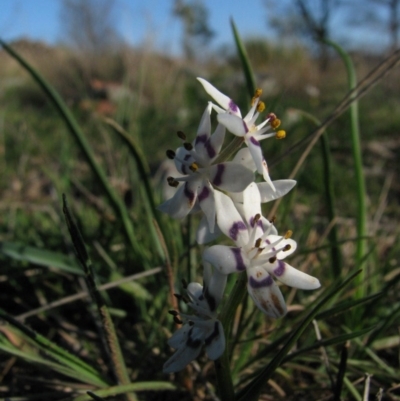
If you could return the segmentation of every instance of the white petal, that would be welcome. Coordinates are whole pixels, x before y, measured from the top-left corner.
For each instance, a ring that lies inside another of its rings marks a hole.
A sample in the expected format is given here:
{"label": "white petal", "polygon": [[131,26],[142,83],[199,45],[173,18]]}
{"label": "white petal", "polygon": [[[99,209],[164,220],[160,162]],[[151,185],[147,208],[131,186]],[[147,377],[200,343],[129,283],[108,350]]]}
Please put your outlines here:
{"label": "white petal", "polygon": [[216,150],[210,145],[211,123],[210,118],[211,110],[211,106],[208,106],[203,114],[197,134],[197,135],[193,143],[196,156],[196,162],[202,166],[206,166],[210,164],[211,159],[216,158],[217,154]]}
{"label": "white petal", "polygon": [[261,217],[261,200],[259,191],[257,186],[253,181],[243,192],[243,210],[245,219],[248,225],[252,227],[254,226],[254,219],[255,215],[260,214]]}
{"label": "white petal", "polygon": [[206,336],[205,343],[206,351],[207,355],[211,360],[215,360],[219,358],[223,353],[225,349],[225,339],[223,327],[220,321],[215,321],[213,331]]}
{"label": "white petal", "polygon": [[288,286],[304,290],[311,290],[316,289],[320,287],[320,283],[318,279],[294,268],[288,264],[282,261],[277,261],[273,264],[266,263],[265,268],[272,274],[281,282]]}
{"label": "white petal", "polygon": [[253,171],[256,171],[256,167],[249,149],[246,147],[241,149],[236,153],[236,154],[232,161],[238,163],[242,164],[244,166]]}
{"label": "white petal", "polygon": [[176,349],[184,345],[187,339],[188,332],[191,326],[189,324],[185,324],[175,332],[168,340],[168,345],[173,348]]}
{"label": "white petal", "polygon": [[194,205],[197,197],[197,194],[193,188],[189,183],[185,183],[179,187],[174,196],[157,207],[157,209],[168,214],[172,217],[178,219],[183,218],[190,212]]}
{"label": "white petal", "polygon": [[227,96],[222,93],[207,81],[205,79],[198,77],[198,81],[202,84],[206,92],[221,106],[226,110],[228,110],[231,112],[240,116],[240,111],[237,105]]}
{"label": "white petal", "polygon": [[218,187],[223,190],[231,192],[242,192],[254,179],[254,173],[250,170],[240,164],[232,162],[226,162],[215,165],[210,168],[210,180],[212,184]]}
{"label": "white petal", "polygon": [[209,144],[210,149],[214,149],[216,154],[213,158],[211,155],[209,150],[209,156],[213,159],[217,157],[220,151],[224,141],[225,136],[225,132],[226,130],[224,126],[220,124],[218,124],[214,132],[211,136]]}
{"label": "white petal", "polygon": [[[171,373],[179,371],[183,369],[188,364],[193,360],[197,358],[200,353],[203,343],[202,339],[196,338],[192,339],[188,337],[185,344],[179,348],[163,366],[163,373]],[[194,326],[190,329],[193,330]]]}
{"label": "white petal", "polygon": [[[210,310],[213,312],[215,312],[222,299],[226,285],[227,279],[227,275],[221,273],[215,269],[212,275],[206,288],[205,294],[209,304]],[[204,264],[206,265],[209,263],[205,262]]]}
{"label": "white petal", "polygon": [[276,180],[272,182],[275,188],[274,192],[272,188],[269,183],[265,182],[257,183],[261,196],[261,202],[263,203],[271,201],[279,198],[285,195],[296,185],[296,181],[287,179],[288,180]]}
{"label": "white petal", "polygon": [[201,209],[206,217],[208,224],[210,232],[213,233],[215,224],[216,210],[214,192],[215,192],[211,185],[205,181],[202,183],[204,184],[199,190],[197,196],[198,201]]}
{"label": "white petal", "polygon": [[214,226],[214,231],[212,234],[210,231],[206,216],[203,215],[196,232],[196,240],[198,244],[206,244],[218,238],[222,233],[218,226]]}
{"label": "white petal", "polygon": [[236,209],[234,205],[232,200],[226,195],[219,191],[215,191],[216,208],[217,218],[217,223],[219,227],[223,233],[234,241],[239,246],[243,246],[247,244],[249,240],[249,235],[248,230],[245,223],[239,213]]}
{"label": "white petal", "polygon": [[275,318],[278,318],[285,315],[287,311],[285,302],[279,288],[275,283],[271,276],[263,269],[259,267],[254,267],[247,270],[248,276],[248,283],[247,287],[250,295],[257,306],[262,312],[268,316]]}
{"label": "white petal", "polygon": [[239,248],[220,245],[212,246],[204,251],[202,256],[204,261],[209,263],[214,266],[217,271],[225,275],[233,273],[237,273],[245,270],[249,263],[246,254]]}
{"label": "white petal", "polygon": [[239,117],[238,116],[226,113],[222,113],[217,115],[218,122],[226,127],[228,131],[240,137],[246,136],[244,135],[248,132],[248,128],[245,122]]}
{"label": "white petal", "polygon": [[250,136],[246,136],[245,141],[250,151],[257,169],[258,173],[263,175],[265,181],[268,182],[272,189],[275,190],[274,186],[269,175],[268,167],[266,161],[263,156],[261,147],[259,143],[254,136],[248,135]]}

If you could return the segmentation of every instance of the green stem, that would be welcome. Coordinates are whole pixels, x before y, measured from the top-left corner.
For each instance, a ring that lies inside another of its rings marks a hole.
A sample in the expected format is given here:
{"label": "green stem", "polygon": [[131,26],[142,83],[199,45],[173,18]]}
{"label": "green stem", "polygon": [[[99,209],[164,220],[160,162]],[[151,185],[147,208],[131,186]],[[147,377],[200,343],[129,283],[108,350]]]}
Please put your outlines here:
{"label": "green stem", "polygon": [[230,336],[231,322],[233,321],[238,305],[242,302],[247,290],[246,288],[247,278],[247,273],[241,273],[230,294],[228,299],[225,303],[220,315],[220,319],[225,331],[226,344],[224,353],[215,363],[215,367],[219,392],[219,394],[221,401],[233,401],[235,398],[230,366]]}
{"label": "green stem", "polygon": [[[351,135],[353,156],[355,171],[357,194],[357,234],[358,238],[356,252],[356,264],[357,268],[365,267],[365,261],[364,257],[366,253],[367,220],[366,199],[366,193],[363,169],[362,154],[360,137],[358,107],[357,92],[353,93],[353,101],[350,106]],[[357,86],[357,82],[355,69],[351,59],[347,53],[339,46],[335,42],[327,41],[326,43],[332,46],[338,52],[344,63],[347,71],[350,91],[354,90]],[[359,299],[365,296],[367,290],[365,278],[366,277],[365,268],[357,280],[358,287],[355,296]]]}

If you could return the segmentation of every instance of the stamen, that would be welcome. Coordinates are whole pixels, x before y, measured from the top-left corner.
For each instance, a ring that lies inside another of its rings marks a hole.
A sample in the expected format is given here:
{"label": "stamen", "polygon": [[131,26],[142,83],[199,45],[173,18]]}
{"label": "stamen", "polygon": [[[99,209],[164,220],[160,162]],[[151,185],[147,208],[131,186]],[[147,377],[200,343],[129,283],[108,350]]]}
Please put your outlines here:
{"label": "stamen", "polygon": [[169,159],[174,159],[176,155],[174,151],[169,149],[169,150],[166,151],[166,154]]}
{"label": "stamen", "polygon": [[271,264],[275,262],[277,259],[275,255],[273,258],[272,256],[269,260],[269,264],[270,262]]}
{"label": "stamen", "polygon": [[257,111],[260,113],[264,111],[265,109],[265,103],[261,101],[260,101],[257,106]]}
{"label": "stamen", "polygon": [[277,129],[280,125],[281,124],[281,120],[277,118],[276,118],[272,120],[271,119],[270,125],[273,129]]}
{"label": "stamen", "polygon": [[175,178],[171,177],[167,177],[167,181],[169,186],[174,187],[178,187],[179,183]]}
{"label": "stamen", "polygon": [[275,135],[276,139],[284,139],[286,136],[286,131],[282,130],[278,130],[280,131],[277,131]]}
{"label": "stamen", "polygon": [[198,164],[195,162],[193,162],[189,167],[189,168],[192,172],[196,172],[199,168]]}
{"label": "stamen", "polygon": [[182,324],[183,322],[176,316],[174,316],[173,319],[176,324]]}
{"label": "stamen", "polygon": [[261,238],[258,238],[255,243],[255,247],[258,248],[260,247],[262,240]]}
{"label": "stamen", "polygon": [[275,217],[277,216],[273,216],[270,221],[271,224],[275,224],[277,218]]}
{"label": "stamen", "polygon": [[272,112],[270,113],[266,116],[266,120],[267,120],[271,122],[275,120],[276,118],[277,120],[277,117],[275,113]]}
{"label": "stamen", "polygon": [[193,148],[192,144],[185,142],[183,145],[186,150],[191,151]]}
{"label": "stamen", "polygon": [[184,141],[186,140],[186,135],[181,131],[177,131],[177,136]]}
{"label": "stamen", "polygon": [[255,90],[254,97],[257,98],[261,97],[262,93],[262,89],[258,88]]}
{"label": "stamen", "polygon": [[291,238],[291,237],[293,233],[291,230],[288,230],[285,235],[284,238],[287,239]]}
{"label": "stamen", "polygon": [[287,244],[283,249],[283,251],[289,251],[291,249],[291,245],[289,244]]}
{"label": "stamen", "polygon": [[178,316],[180,314],[175,310],[169,310],[168,313],[174,316]]}

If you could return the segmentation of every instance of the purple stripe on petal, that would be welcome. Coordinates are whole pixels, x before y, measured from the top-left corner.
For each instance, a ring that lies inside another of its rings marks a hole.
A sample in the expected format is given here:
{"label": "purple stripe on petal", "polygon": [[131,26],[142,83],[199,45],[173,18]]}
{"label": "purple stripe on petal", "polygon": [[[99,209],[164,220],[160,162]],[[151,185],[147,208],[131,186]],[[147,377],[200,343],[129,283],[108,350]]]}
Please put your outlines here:
{"label": "purple stripe on petal", "polygon": [[245,270],[246,269],[246,265],[245,265],[242,257],[241,250],[240,248],[230,248],[234,255],[234,257],[236,261],[236,270],[241,271]]}
{"label": "purple stripe on petal", "polygon": [[187,184],[185,184],[184,190],[184,194],[185,196],[188,200],[191,205],[193,204],[195,199],[195,195],[194,192],[189,189]]}
{"label": "purple stripe on petal", "polygon": [[[248,127],[244,120],[242,121],[245,133],[247,134],[249,131]],[[252,136],[251,138],[253,138]]]}
{"label": "purple stripe on petal", "polygon": [[218,164],[217,167],[217,172],[212,182],[214,185],[219,186],[222,184],[222,177],[225,170],[225,165],[223,164]]}
{"label": "purple stripe on petal", "polygon": [[216,155],[216,151],[212,145],[210,140],[209,140],[205,142],[205,148],[210,159],[214,158]]}
{"label": "purple stripe on petal", "polygon": [[183,160],[186,161],[190,159],[191,158],[191,154],[187,153],[184,157]]}
{"label": "purple stripe on petal", "polygon": [[214,324],[214,329],[212,333],[207,337],[206,337],[204,341],[205,341],[205,345],[208,346],[220,335],[219,330],[219,326],[217,320]]}
{"label": "purple stripe on petal", "polygon": [[202,135],[197,135],[195,141],[195,145],[200,144],[198,143],[203,143],[205,144],[207,142],[208,136],[207,134],[200,134]]}
{"label": "purple stripe on petal", "polygon": [[203,201],[209,197],[210,193],[210,191],[208,187],[206,186],[204,186],[201,192],[198,194],[198,198],[200,202]]}
{"label": "purple stripe on petal", "polygon": [[229,105],[230,106],[228,106],[230,110],[236,113],[239,109],[237,105],[232,101],[234,100],[230,100]]}
{"label": "purple stripe on petal", "polygon": [[246,230],[246,227],[244,223],[240,221],[238,222],[234,222],[230,229],[229,230],[229,235],[235,242],[237,239],[237,235],[238,237],[239,230]]}
{"label": "purple stripe on petal", "polygon": [[257,289],[270,286],[273,284],[273,280],[271,276],[269,274],[266,278],[260,281],[256,280],[251,275],[249,279],[249,284],[252,288]]}
{"label": "purple stripe on petal", "polygon": [[283,275],[285,271],[285,263],[281,261],[278,261],[278,266],[277,268],[273,270],[273,274],[277,277],[279,277]]}
{"label": "purple stripe on petal", "polygon": [[258,141],[254,138],[256,137],[250,136],[250,142],[254,145],[260,147],[260,145],[259,141]]}

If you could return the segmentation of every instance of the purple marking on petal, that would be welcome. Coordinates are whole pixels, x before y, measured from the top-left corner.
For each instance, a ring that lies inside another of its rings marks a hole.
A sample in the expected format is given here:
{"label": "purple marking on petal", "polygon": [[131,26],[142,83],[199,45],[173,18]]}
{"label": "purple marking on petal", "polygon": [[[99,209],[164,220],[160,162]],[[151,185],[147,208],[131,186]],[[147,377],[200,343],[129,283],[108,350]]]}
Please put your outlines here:
{"label": "purple marking on petal", "polygon": [[192,154],[187,153],[184,157],[183,160],[186,161],[190,159],[191,155]]}
{"label": "purple marking on petal", "polygon": [[278,266],[277,268],[273,270],[273,274],[277,277],[279,277],[283,275],[285,271],[285,263],[279,260],[278,262]]}
{"label": "purple marking on petal", "polygon": [[187,166],[183,164],[181,165],[181,169],[180,169],[183,174],[186,175],[188,174],[187,167],[186,169]]}
{"label": "purple marking on petal", "polygon": [[190,204],[192,205],[193,204],[195,199],[195,195],[194,192],[189,189],[187,184],[185,184],[184,190],[184,194],[187,199],[188,199]]}
{"label": "purple marking on petal", "polygon": [[225,165],[223,164],[218,164],[217,167],[217,172],[212,182],[214,185],[219,186],[222,184],[222,177],[225,170]]}
{"label": "purple marking on petal", "polygon": [[255,289],[257,289],[270,286],[273,284],[273,280],[271,276],[269,274],[266,278],[260,281],[257,280],[250,276],[249,281],[250,286]]}
{"label": "purple marking on petal", "polygon": [[210,194],[210,191],[208,187],[206,186],[204,186],[202,190],[198,195],[198,198],[200,202],[205,200],[206,199],[207,199]]}
{"label": "purple marking on petal", "polygon": [[257,146],[260,147],[260,145],[259,141],[257,141],[252,135],[250,138],[250,141],[252,144]]}
{"label": "purple marking on petal", "polygon": [[248,127],[244,120],[242,121],[245,133],[247,134],[249,131]]}
{"label": "purple marking on petal", "polygon": [[215,339],[220,335],[219,330],[219,326],[217,320],[214,324],[214,329],[212,333],[207,337],[206,337],[204,341],[206,346],[209,346],[214,340]]}
{"label": "purple marking on petal", "polygon": [[207,142],[208,136],[207,134],[200,134],[202,135],[197,135],[195,141],[195,145],[197,145],[199,143],[203,143],[205,144]]}
{"label": "purple marking on petal", "polygon": [[238,222],[234,222],[230,229],[229,230],[229,235],[235,242],[237,239],[237,235],[238,237],[239,230],[246,230],[246,227],[244,223],[240,221]]}
{"label": "purple marking on petal", "polygon": [[232,101],[234,100],[230,100],[229,105],[230,106],[228,106],[230,110],[236,113],[239,109],[237,105]]}
{"label": "purple marking on petal", "polygon": [[216,155],[216,151],[212,145],[210,140],[209,140],[207,141],[206,141],[204,146],[210,159],[214,158]]}
{"label": "purple marking on petal", "polygon": [[236,270],[241,271],[245,270],[246,269],[246,265],[245,265],[242,257],[241,250],[240,248],[230,248],[234,255],[234,257],[236,261]]}

